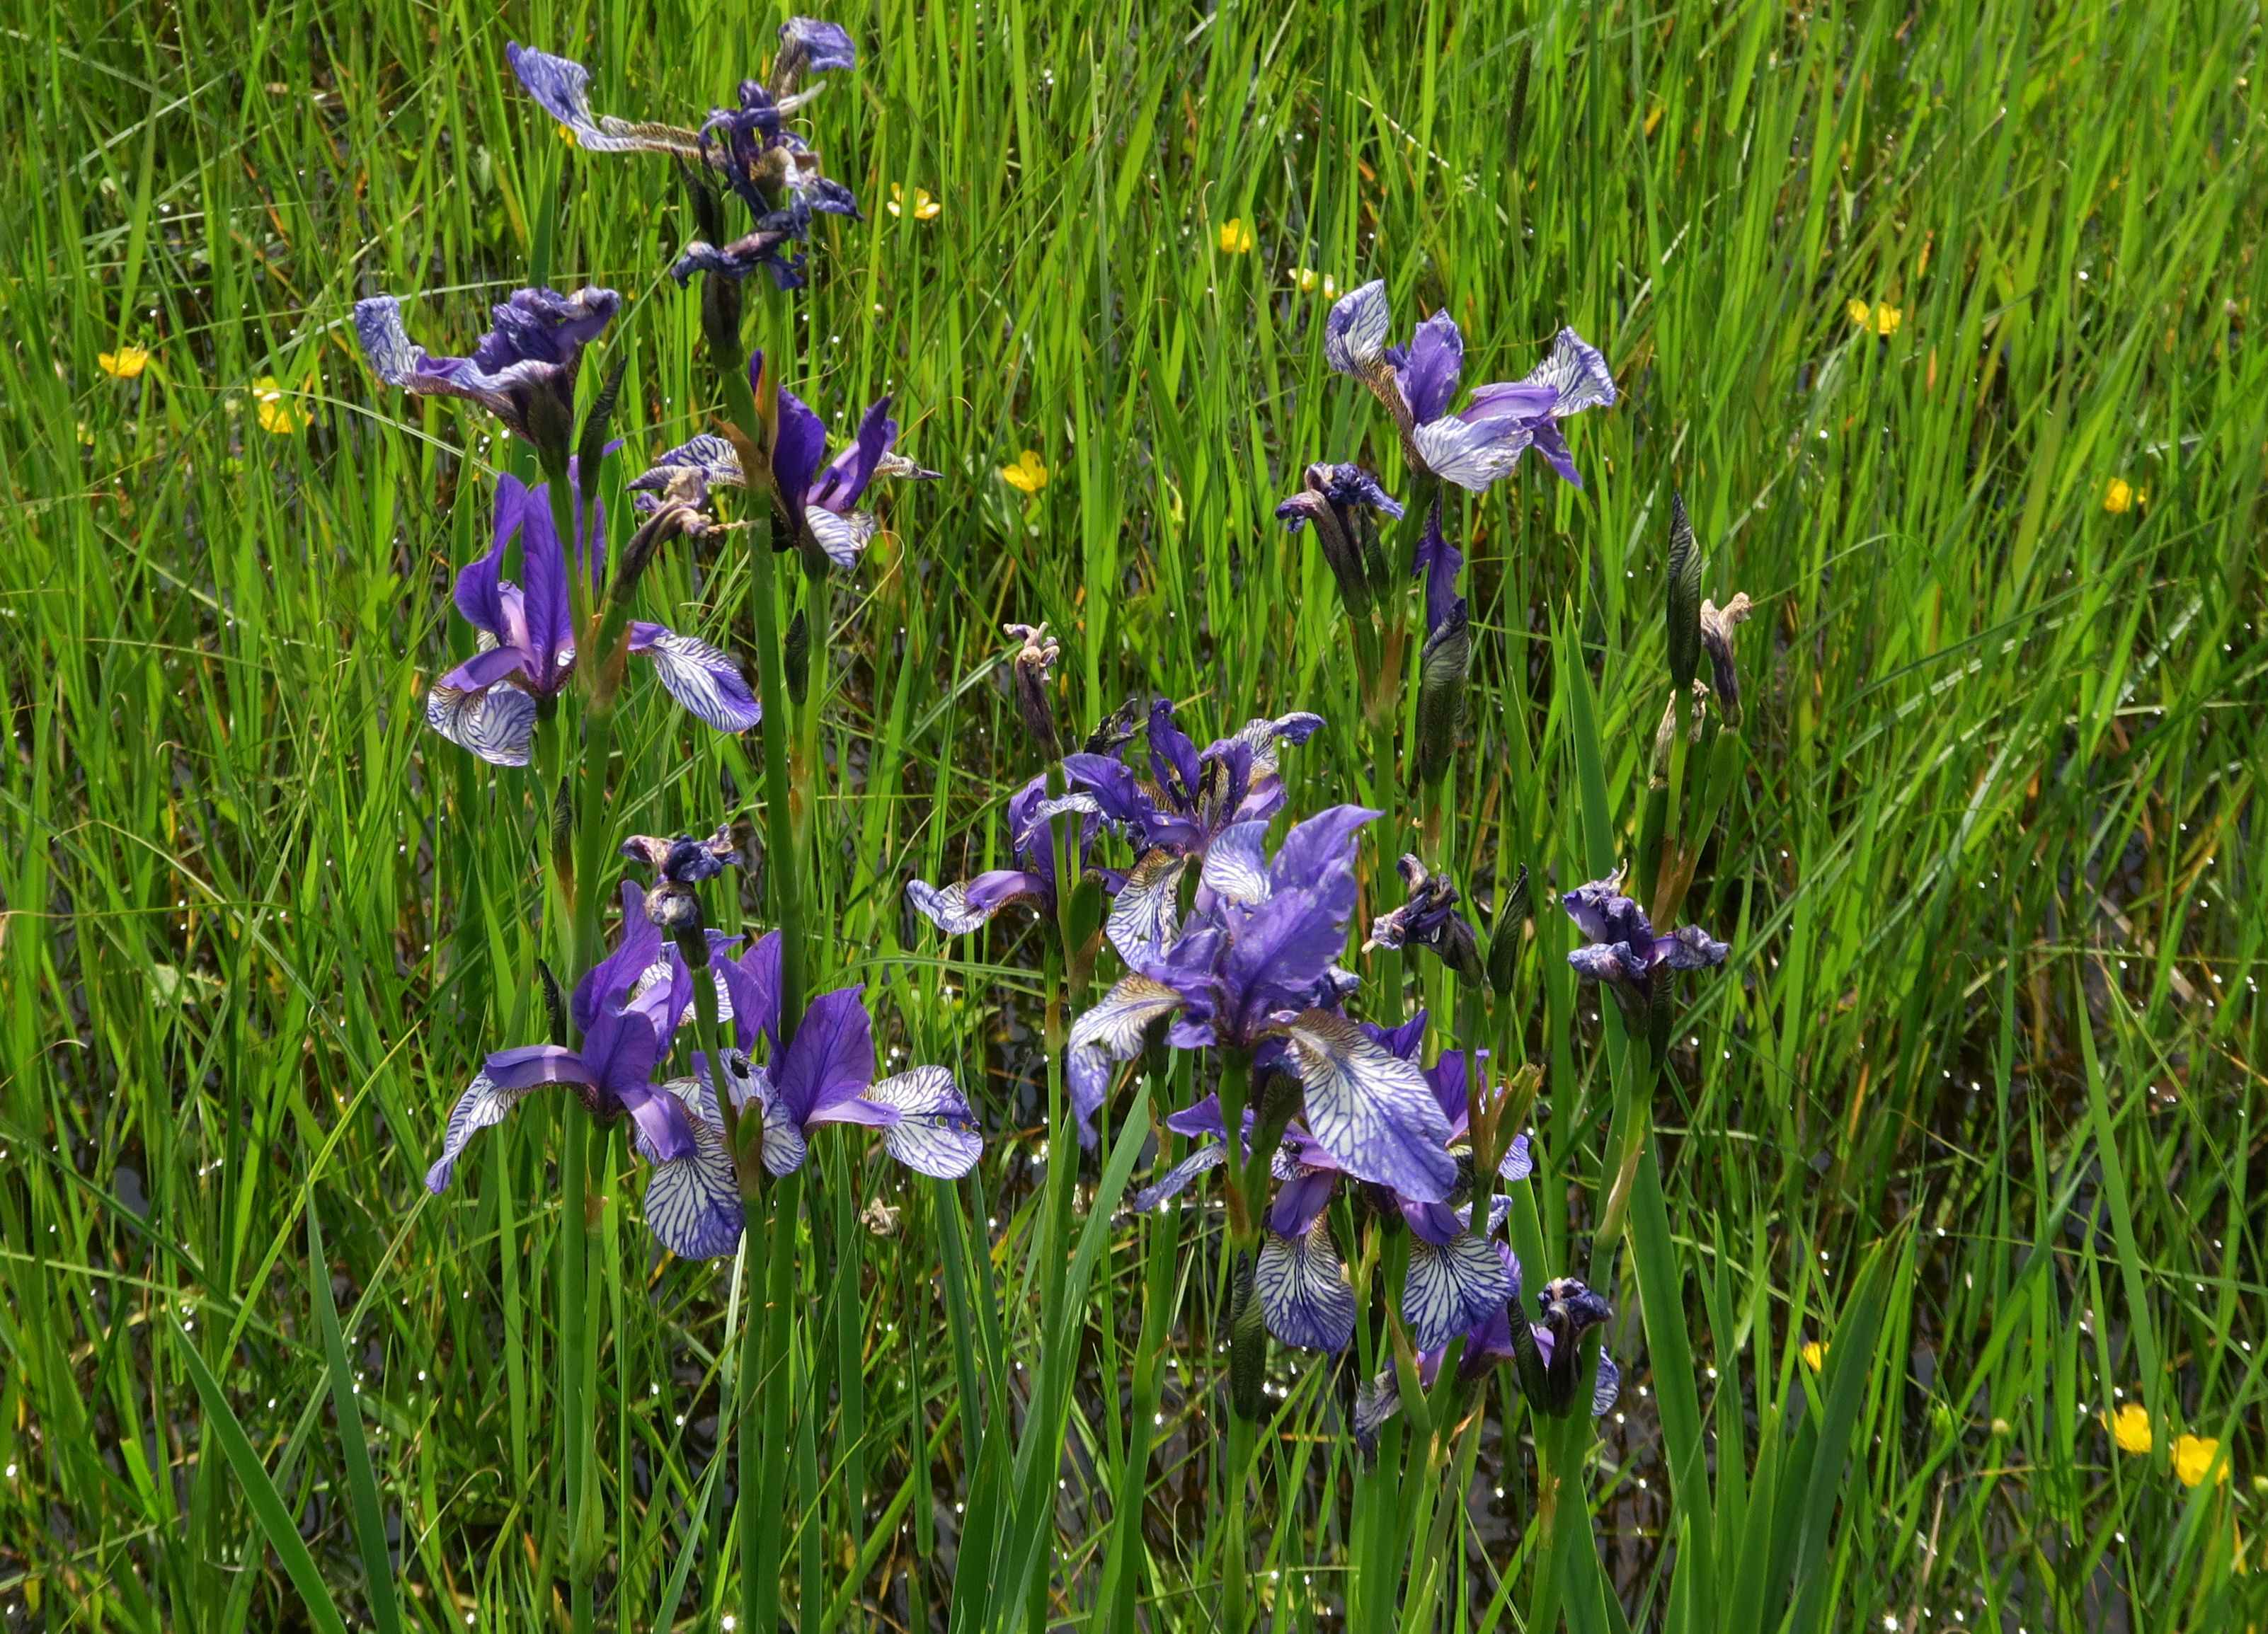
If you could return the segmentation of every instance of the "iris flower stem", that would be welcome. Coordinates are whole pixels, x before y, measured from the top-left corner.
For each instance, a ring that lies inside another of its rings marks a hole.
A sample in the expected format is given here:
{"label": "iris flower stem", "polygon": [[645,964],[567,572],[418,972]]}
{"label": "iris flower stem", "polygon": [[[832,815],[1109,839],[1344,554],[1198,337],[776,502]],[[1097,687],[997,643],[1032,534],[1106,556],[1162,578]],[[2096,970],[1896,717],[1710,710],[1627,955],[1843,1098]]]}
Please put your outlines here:
{"label": "iris flower stem", "polygon": [[1233,1412],[1231,1416],[1227,1459],[1227,1500],[1223,1534],[1223,1626],[1228,1634],[1241,1634],[1249,1625],[1246,1526],[1246,1495],[1256,1446],[1256,1422]]}
{"label": "iris flower stem", "polygon": [[[767,1630],[778,1628],[782,1543],[788,1533],[784,1509],[789,1460],[791,1299],[793,1294],[794,1247],[802,1187],[800,1168],[771,1187],[771,1209],[760,1227],[751,1218],[752,1245],[762,1240],[767,1253],[765,1299],[755,1366],[746,1366],[746,1335],[740,1385],[744,1410],[754,1392],[762,1392],[762,1440],[756,1470],[751,1471],[744,1439],[738,1501],[741,1541],[743,1628]],[[748,1505],[752,1492],[757,1500],[753,1511]]]}

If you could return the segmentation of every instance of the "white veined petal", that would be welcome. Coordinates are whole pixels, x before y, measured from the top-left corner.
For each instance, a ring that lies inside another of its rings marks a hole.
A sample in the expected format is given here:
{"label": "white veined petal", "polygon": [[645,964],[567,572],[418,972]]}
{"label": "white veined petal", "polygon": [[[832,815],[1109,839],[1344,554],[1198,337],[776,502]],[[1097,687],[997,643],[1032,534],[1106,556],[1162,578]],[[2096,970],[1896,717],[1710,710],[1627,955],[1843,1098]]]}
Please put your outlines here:
{"label": "white veined petal", "polygon": [[1475,492],[1482,491],[1511,471],[1532,438],[1528,431],[1494,423],[1471,424],[1451,416],[1416,427],[1411,439],[1426,468],[1438,477]]}
{"label": "white veined petal", "polygon": [[1609,406],[1617,400],[1617,391],[1602,353],[1582,340],[1572,328],[1564,328],[1555,338],[1553,348],[1544,363],[1531,373],[1522,384],[1549,386],[1559,396],[1552,412],[1563,417],[1594,406]]}
{"label": "white veined petal", "polygon": [[1131,1207],[1138,1212],[1151,1212],[1178,1194],[1200,1175],[1221,1166],[1226,1156],[1226,1148],[1216,1140],[1198,1146],[1153,1183],[1137,1191]]}
{"label": "white veined petal", "polygon": [[1412,1342],[1418,1351],[1439,1350],[1453,1338],[1480,1325],[1515,1297],[1515,1292],[1495,1247],[1486,1240],[1467,1231],[1445,1246],[1437,1246],[1413,1235],[1403,1292],[1403,1315],[1411,1330]]}
{"label": "white veined petal", "polygon": [[1354,1294],[1323,1218],[1318,1218],[1301,1238],[1292,1239],[1270,1232],[1255,1265],[1255,1291],[1269,1329],[1279,1341],[1298,1348],[1335,1352],[1344,1348],[1352,1336],[1357,1314]]}
{"label": "white veined petal", "polygon": [[732,656],[700,639],[674,631],[663,631],[641,651],[653,664],[663,687],[680,705],[716,730],[731,733],[748,730],[761,722],[762,709]]}
{"label": "white veined petal", "polygon": [[515,688],[500,685],[480,691],[468,692],[437,685],[429,691],[425,710],[427,725],[436,732],[491,764],[517,768],[528,764],[534,731],[536,710],[535,699]]}
{"label": "white veined petal", "polygon": [[1602,1348],[1599,1357],[1592,1402],[1593,1417],[1602,1417],[1612,1408],[1619,1392],[1619,1368]]}
{"label": "white veined petal", "polygon": [[883,1143],[893,1157],[918,1173],[947,1181],[968,1173],[982,1154],[982,1137],[950,1071],[941,1066],[924,1065],[874,1084],[864,1093],[862,1099],[895,1108],[900,1115],[899,1121],[882,1129]]}
{"label": "white veined petal", "polygon": [[714,1102],[703,1086],[690,1078],[672,1081],[667,1086],[691,1110],[696,1151],[689,1158],[653,1165],[644,1196],[644,1213],[654,1239],[673,1253],[688,1259],[714,1258],[733,1252],[741,1234],[743,1211],[733,1167],[719,1131],[711,1121]]}
{"label": "white veined petal", "polygon": [[837,566],[846,569],[854,568],[879,526],[871,512],[855,512],[841,515],[813,504],[805,509],[806,526],[825,556]]}
{"label": "white veined petal", "polygon": [[1319,1144],[1352,1176],[1392,1187],[1417,1202],[1439,1202],[1447,1196],[1457,1180],[1457,1163],[1446,1148],[1450,1127],[1420,1068],[1374,1043],[1352,1020],[1331,1012],[1310,1009],[1291,1022],[1285,1031],[1302,1080],[1307,1127]]}
{"label": "white veined petal", "polygon": [[988,923],[998,909],[973,909],[968,903],[966,882],[955,882],[939,888],[918,879],[909,883],[906,894],[915,909],[947,936],[968,933]]}
{"label": "white veined petal", "polygon": [[1380,1429],[1400,1411],[1398,1373],[1392,1368],[1381,1372],[1372,1382],[1362,1386],[1358,1394],[1353,1418],[1353,1431],[1358,1442],[1367,1450],[1373,1445]]}
{"label": "white veined petal", "polygon": [[1114,901],[1107,923],[1107,932],[1113,946],[1129,963],[1152,957],[1173,938],[1178,915],[1178,886],[1186,858],[1159,848],[1145,853],[1130,871]]}
{"label": "white veined petal", "polygon": [[453,1108],[446,1123],[441,1155],[429,1169],[425,1179],[428,1189],[438,1196],[450,1184],[457,1160],[475,1133],[498,1123],[529,1091],[501,1088],[484,1071],[477,1075]]}
{"label": "white veined petal", "polygon": [[1230,902],[1249,905],[1265,901],[1270,893],[1268,862],[1264,853],[1264,837],[1268,824],[1264,820],[1233,824],[1221,831],[1206,849],[1200,880],[1218,896]]}
{"label": "white veined petal", "polygon": [[1303,742],[1325,723],[1321,716],[1311,712],[1299,711],[1278,718],[1261,718],[1249,721],[1235,734],[1235,740],[1245,744],[1252,750],[1252,769],[1255,776],[1278,769],[1279,742],[1287,740],[1294,743]]}
{"label": "white veined petal", "polygon": [[1151,1023],[1182,1006],[1183,997],[1161,983],[1138,974],[1129,974],[1114,985],[1103,997],[1074,1022],[1068,1041],[1071,1050],[1099,1049],[1114,1060],[1127,1060],[1140,1050],[1145,1032]]}
{"label": "white veined petal", "polygon": [[1349,291],[1336,302],[1327,315],[1324,350],[1328,365],[1338,372],[1358,373],[1382,359],[1390,313],[1382,280],[1374,280]]}

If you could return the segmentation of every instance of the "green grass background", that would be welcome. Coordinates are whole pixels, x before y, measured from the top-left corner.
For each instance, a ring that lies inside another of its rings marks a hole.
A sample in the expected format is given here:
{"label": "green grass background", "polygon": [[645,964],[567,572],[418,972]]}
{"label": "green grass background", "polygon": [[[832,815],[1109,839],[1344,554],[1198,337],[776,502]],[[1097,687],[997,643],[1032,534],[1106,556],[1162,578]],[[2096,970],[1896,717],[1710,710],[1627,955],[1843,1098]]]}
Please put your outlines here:
{"label": "green grass background", "polygon": [[[955,1211],[988,1229],[1001,1356],[1038,1365],[1038,943],[1019,921],[946,945],[902,909],[909,876],[952,877],[1003,850],[998,798],[1032,771],[997,669],[1004,619],[1054,620],[1081,723],[1147,686],[1183,700],[1200,733],[1311,707],[1333,725],[1286,762],[1295,809],[1366,790],[1341,624],[1322,563],[1270,514],[1309,459],[1370,460],[1403,478],[1382,421],[1320,363],[1321,297],[1293,271],[1388,282],[1402,322],[1446,305],[1465,328],[1469,379],[1517,377],[1571,321],[1606,350],[1626,396],[1573,429],[1580,493],[1530,464],[1466,508],[1477,684],[1443,857],[1486,899],[1513,861],[1563,888],[1583,877],[1572,676],[1595,688],[1609,816],[1627,845],[1663,695],[1661,557],[1673,485],[1711,553],[1706,589],[1760,605],[1742,648],[1743,777],[1690,904],[1734,957],[1697,997],[1656,1110],[1705,1410],[1719,1471],[1799,1435],[1860,1256],[1888,1243],[1888,1315],[1824,1549],[1806,1569],[1834,1627],[2235,1629],[2261,1620],[2264,1470],[2260,779],[2268,367],[2261,318],[2264,170],[2258,9],[2121,4],[862,4],[835,11],[863,55],[806,128],[868,207],[821,230],[795,384],[829,419],[897,392],[908,450],[946,479],[887,502],[891,532],[840,593],[827,735],[838,769],[820,826],[829,979],[865,979],[894,1043],[954,1064],[995,1145],[976,1182],[918,1189],[856,1142],[822,1169],[789,1556],[802,1627],[924,1627],[944,1616],[968,1444],[939,1243]],[[509,454],[476,415],[373,386],[344,320],[377,291],[423,292],[415,331],[462,350],[556,214],[553,276],[624,295],[631,458],[705,423],[696,303],[663,274],[689,225],[665,166],[564,146],[507,77],[507,38],[593,64],[600,110],[692,122],[770,50],[770,12],[600,0],[582,5],[14,4],[0,52],[0,1628],[296,1629],[307,1618],[199,1409],[190,1351],[210,1369],[359,1627],[365,1594],[315,1304],[309,1227],[317,1219],[401,1580],[403,1617],[421,1630],[541,1626],[549,1387],[545,1123],[490,1138],[436,1203],[419,1185],[443,1115],[484,1049],[534,1036],[534,808],[518,774],[495,774],[425,732],[423,684],[465,646],[446,587],[487,528],[488,476]],[[1160,1423],[1130,1426],[1117,1385],[1139,1326],[1139,1233],[1115,1230],[1086,1309],[1086,1346],[1048,1541],[1047,1614],[1089,1627],[1130,1430],[1157,1444],[1138,1595],[1149,1626],[1206,1628],[1213,1606],[1207,1261],[1189,1243],[1191,1316],[1169,1341]],[[615,1146],[602,1230],[615,1249],[601,1312],[612,1601],[623,1628],[651,1627],[701,1508],[731,1269],[652,1262]],[[1281,1358],[1265,1604],[1288,1627],[1327,1626],[1345,1565],[1338,1519],[1351,1463],[1329,1386]],[[1556,1241],[1581,1241],[1609,1093],[1547,892],[1522,990],[1553,1185],[1539,1200]],[[1677,1615],[1665,1590],[1677,1533],[1629,1288],[1613,1340],[1626,1399],[1602,1427],[1591,1498],[1624,1607],[1638,1627]],[[753,791],[755,748],[696,729],[644,688],[626,717],[621,827],[673,833]],[[1455,1535],[1445,1627],[1517,1627],[1527,1475],[1494,1420]],[[727,548],[667,562],[648,601],[745,648],[744,567]],[[2191,1489],[2168,1450],[2183,1432],[2219,1439],[2235,1478]],[[683,1626],[714,1627],[713,1530],[694,1543]],[[2140,1402],[2158,1426],[2148,1456],[2117,1453],[2099,1416]],[[1030,447],[1052,479],[1028,500],[996,475]],[[853,1213],[876,1196],[904,1209],[895,1237],[861,1236]],[[253,383],[272,376],[295,430],[267,429]],[[933,220],[883,208],[894,182],[935,197]],[[99,363],[123,343],[151,360],[135,380]]]}

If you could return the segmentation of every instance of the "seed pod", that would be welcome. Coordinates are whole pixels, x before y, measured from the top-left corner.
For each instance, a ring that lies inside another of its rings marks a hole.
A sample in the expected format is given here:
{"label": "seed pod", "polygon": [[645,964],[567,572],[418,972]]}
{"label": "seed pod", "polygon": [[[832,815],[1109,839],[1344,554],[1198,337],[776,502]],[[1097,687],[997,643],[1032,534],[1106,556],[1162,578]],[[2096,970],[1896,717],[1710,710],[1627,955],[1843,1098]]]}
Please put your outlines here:
{"label": "seed pod", "polygon": [[[596,500],[599,471],[603,458],[607,435],[620,395],[627,359],[617,356],[600,391],[585,416],[578,441],[578,494],[583,515],[591,515]],[[571,548],[576,541],[562,541]]]}
{"label": "seed pod", "polygon": [[1421,784],[1436,784],[1446,774],[1454,757],[1457,735],[1462,722],[1471,644],[1466,601],[1457,599],[1427,639],[1421,652],[1415,770]]}

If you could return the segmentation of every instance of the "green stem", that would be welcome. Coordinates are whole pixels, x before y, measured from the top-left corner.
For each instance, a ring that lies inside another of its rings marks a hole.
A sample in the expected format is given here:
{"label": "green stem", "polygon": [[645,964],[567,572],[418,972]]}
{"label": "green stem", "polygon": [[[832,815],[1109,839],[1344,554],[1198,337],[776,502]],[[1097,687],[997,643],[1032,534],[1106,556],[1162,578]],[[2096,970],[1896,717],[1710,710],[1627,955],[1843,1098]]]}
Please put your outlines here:
{"label": "green stem", "polygon": [[[770,1218],[761,1229],[769,1233],[765,1302],[755,1367],[743,1369],[740,1386],[745,1407],[748,1391],[763,1392],[762,1440],[755,1459],[760,1467],[751,1472],[748,1445],[744,1435],[740,1468],[742,1483],[737,1502],[741,1535],[743,1629],[772,1630],[778,1628],[782,1544],[788,1533],[784,1513],[788,1459],[790,1308],[793,1291],[794,1245],[803,1172],[799,1169],[773,1186]],[[756,1507],[749,1509],[749,1494],[757,1494]]]}
{"label": "green stem", "polygon": [[1256,1422],[1232,1411],[1227,1460],[1227,1502],[1223,1540],[1223,1626],[1227,1634],[1241,1634],[1249,1625],[1247,1549],[1245,1534],[1246,1489],[1256,1445]]}

